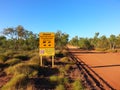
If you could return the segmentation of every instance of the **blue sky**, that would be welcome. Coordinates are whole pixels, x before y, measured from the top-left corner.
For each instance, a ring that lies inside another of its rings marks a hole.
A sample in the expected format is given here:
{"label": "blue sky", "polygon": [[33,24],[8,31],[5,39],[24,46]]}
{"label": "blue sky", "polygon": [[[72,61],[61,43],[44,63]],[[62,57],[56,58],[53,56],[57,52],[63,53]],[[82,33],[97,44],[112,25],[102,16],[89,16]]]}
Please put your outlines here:
{"label": "blue sky", "polygon": [[95,32],[99,32],[101,34],[99,35],[104,35],[108,36],[112,34],[118,35],[119,33],[120,35],[120,0],[0,0],[0,31],[4,30],[2,29],[4,28],[11,27],[15,27],[19,25],[22,25],[25,29],[35,32],[33,33],[46,32],[56,32],[57,30],[61,30],[62,32],[67,33],[70,35],[70,39],[71,38],[77,35],[77,36],[82,37],[93,37]]}

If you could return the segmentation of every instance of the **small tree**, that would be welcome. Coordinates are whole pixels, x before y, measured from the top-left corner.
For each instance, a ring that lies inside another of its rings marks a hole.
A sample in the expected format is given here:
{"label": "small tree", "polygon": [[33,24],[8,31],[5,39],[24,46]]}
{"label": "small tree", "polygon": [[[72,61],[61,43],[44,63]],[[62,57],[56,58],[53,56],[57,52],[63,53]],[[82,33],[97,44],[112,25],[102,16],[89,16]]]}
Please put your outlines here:
{"label": "small tree", "polygon": [[109,41],[110,43],[110,49],[115,49],[116,45],[116,42],[117,40],[115,35],[110,35]]}
{"label": "small tree", "polygon": [[76,36],[72,38],[69,43],[74,46],[79,46],[79,41],[78,36]]}
{"label": "small tree", "polygon": [[80,38],[79,41],[79,46],[81,49],[85,49],[90,50],[88,49],[93,49],[93,47],[90,42],[88,38]]}
{"label": "small tree", "polygon": [[68,39],[69,35],[65,33],[60,32],[62,31],[57,31],[55,34],[55,47],[61,49],[65,47],[68,42]]}
{"label": "small tree", "polygon": [[109,46],[109,44],[108,40],[105,35],[104,35],[100,37],[97,44],[97,48],[104,49],[105,50],[109,48],[108,44]]}

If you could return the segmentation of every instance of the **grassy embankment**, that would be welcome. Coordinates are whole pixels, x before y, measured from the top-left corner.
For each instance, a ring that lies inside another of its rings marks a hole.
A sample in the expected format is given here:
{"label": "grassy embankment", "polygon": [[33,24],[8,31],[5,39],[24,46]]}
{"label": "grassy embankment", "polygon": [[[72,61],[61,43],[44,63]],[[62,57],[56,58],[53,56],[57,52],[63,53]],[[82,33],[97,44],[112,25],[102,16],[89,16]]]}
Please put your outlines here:
{"label": "grassy embankment", "polygon": [[[55,66],[53,69],[51,66],[51,57],[43,57],[43,67],[40,67],[39,61],[39,57],[37,49],[33,51],[8,51],[0,53],[0,69],[1,73],[0,78],[11,76],[9,80],[8,79],[6,83],[3,82],[0,88],[2,90],[17,90],[15,89],[24,90],[29,90],[46,89],[63,90],[69,89],[72,90],[83,90],[83,87],[80,81],[80,77],[71,76],[74,72],[75,63],[67,56],[68,52],[65,50],[56,50],[55,59]],[[4,75],[1,74],[4,73]]]}

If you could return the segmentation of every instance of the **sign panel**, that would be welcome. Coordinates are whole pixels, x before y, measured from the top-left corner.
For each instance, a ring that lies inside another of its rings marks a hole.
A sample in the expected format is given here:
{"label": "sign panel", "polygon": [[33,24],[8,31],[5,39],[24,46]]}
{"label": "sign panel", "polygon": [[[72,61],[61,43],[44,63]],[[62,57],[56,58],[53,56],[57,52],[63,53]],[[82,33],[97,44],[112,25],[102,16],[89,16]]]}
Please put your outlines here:
{"label": "sign panel", "polygon": [[54,56],[55,55],[55,51],[54,48],[40,48],[39,52],[41,56]]}
{"label": "sign panel", "polygon": [[54,33],[40,33],[40,48],[54,48],[55,44],[54,46],[54,41],[55,37]]}
{"label": "sign panel", "polygon": [[52,57],[55,53],[55,48],[54,50],[55,45],[54,41],[55,43],[55,34],[54,33],[46,32],[42,32],[42,34],[41,32],[39,36],[40,40],[39,43],[40,47],[39,54],[40,52],[40,56],[47,56],[50,55],[48,56],[52,55]]}

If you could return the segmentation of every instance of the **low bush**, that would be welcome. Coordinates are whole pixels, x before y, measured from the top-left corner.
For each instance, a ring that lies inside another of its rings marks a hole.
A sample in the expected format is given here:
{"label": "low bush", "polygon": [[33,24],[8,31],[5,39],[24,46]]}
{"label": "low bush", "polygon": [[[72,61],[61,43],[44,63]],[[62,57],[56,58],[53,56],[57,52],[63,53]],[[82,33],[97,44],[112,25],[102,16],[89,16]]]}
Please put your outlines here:
{"label": "low bush", "polygon": [[69,79],[63,76],[61,77],[60,75],[58,78],[58,83],[61,84],[65,85],[65,84],[69,83]]}
{"label": "low bush", "polygon": [[74,90],[84,90],[80,81],[79,80],[75,80],[72,85],[73,89]]}
{"label": "low bush", "polygon": [[62,52],[60,51],[62,50],[55,50],[55,56],[58,57],[63,57],[64,56]]}
{"label": "low bush", "polygon": [[49,78],[51,80],[49,81],[55,82],[59,84],[65,84],[69,83],[69,79],[63,76],[56,76],[54,75]]}
{"label": "low bush", "polygon": [[55,54],[60,54],[61,52],[61,50],[55,50]]}
{"label": "low bush", "polygon": [[64,57],[60,59],[60,61],[65,63],[69,63],[69,58],[68,57]]}
{"label": "low bush", "polygon": [[[12,78],[10,81],[5,84],[2,88],[2,90],[22,90],[22,89],[24,90],[23,87],[25,87],[27,85],[27,79],[29,78],[25,75],[24,74],[19,74],[20,75],[14,76],[14,78]],[[22,88],[22,89],[21,89]]]}
{"label": "low bush", "polygon": [[9,57],[3,54],[0,54],[0,63],[4,63],[8,58]]}
{"label": "low bush", "polygon": [[11,66],[9,67],[4,70],[7,75],[12,74],[16,73],[15,72],[15,70],[13,66]]}
{"label": "low bush", "polygon": [[8,58],[12,58],[14,55],[14,54],[18,53],[17,52],[10,50],[9,50],[5,52],[4,55],[10,57]]}
{"label": "low bush", "polygon": [[20,64],[19,64],[15,66],[15,70],[17,74],[22,74],[22,73],[30,77],[34,74],[38,73],[36,72],[38,71],[34,72],[36,71],[28,65],[22,63]]}
{"label": "low bush", "polygon": [[64,85],[60,84],[54,89],[57,90],[66,90]]}
{"label": "low bush", "polygon": [[68,71],[72,66],[70,64],[66,64],[68,65],[65,65],[65,70]]}
{"label": "low bush", "polygon": [[10,74],[16,75],[23,74],[27,75],[29,77],[34,77],[38,75],[38,71],[34,68],[34,65],[33,67],[30,65],[25,64],[23,63],[19,63],[21,64],[17,64],[13,66],[11,66],[5,70],[5,71],[7,75]]}
{"label": "low bush", "polygon": [[21,60],[16,58],[12,58],[14,59],[10,59],[5,62],[5,64],[9,65],[10,66],[17,64],[21,62]]}
{"label": "low bush", "polygon": [[64,67],[60,67],[59,70],[61,76],[67,75],[66,74],[67,72]]}
{"label": "low bush", "polygon": [[59,81],[58,80],[58,76],[57,76],[53,75],[55,76],[50,76],[49,80],[50,78],[50,81],[55,82]]}

